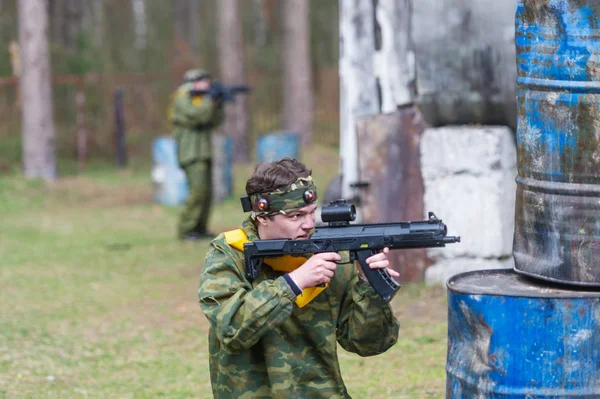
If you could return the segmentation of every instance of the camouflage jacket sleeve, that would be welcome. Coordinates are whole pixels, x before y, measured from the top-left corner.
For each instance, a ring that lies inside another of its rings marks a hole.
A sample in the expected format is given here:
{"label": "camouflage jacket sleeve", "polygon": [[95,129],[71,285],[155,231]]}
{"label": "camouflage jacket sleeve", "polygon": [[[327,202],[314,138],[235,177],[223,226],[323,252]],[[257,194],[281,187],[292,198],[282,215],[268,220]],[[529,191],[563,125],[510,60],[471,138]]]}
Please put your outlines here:
{"label": "camouflage jacket sleeve", "polygon": [[210,323],[224,350],[230,353],[238,353],[253,346],[268,332],[279,326],[291,316],[296,296],[282,276],[272,280],[265,280],[253,287],[244,277],[243,268],[244,261],[242,253],[233,249],[222,240],[217,237],[211,244],[201,276],[199,291],[200,306]]}
{"label": "camouflage jacket sleeve", "polygon": [[174,125],[192,128],[197,128],[209,124],[214,124],[216,115],[223,112],[221,107],[217,107],[215,103],[210,96],[206,95],[198,96],[190,96],[189,91],[192,87],[188,84],[184,84],[178,88],[174,95],[169,114],[169,119]]}
{"label": "camouflage jacket sleeve", "polygon": [[337,340],[344,349],[362,356],[370,356],[383,353],[396,343],[399,331],[399,323],[394,315],[390,304],[382,299],[367,282],[360,282],[357,271],[354,276],[350,281],[343,300],[338,320]]}

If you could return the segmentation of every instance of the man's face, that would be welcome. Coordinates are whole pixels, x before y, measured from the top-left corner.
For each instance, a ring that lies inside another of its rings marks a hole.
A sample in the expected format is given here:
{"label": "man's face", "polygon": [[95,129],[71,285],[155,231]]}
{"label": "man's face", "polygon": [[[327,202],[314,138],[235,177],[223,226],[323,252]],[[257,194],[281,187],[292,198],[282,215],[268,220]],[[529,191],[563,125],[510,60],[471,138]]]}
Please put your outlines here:
{"label": "man's face", "polygon": [[194,81],[193,83],[194,87],[193,85],[194,90],[205,91],[209,89],[210,87],[211,82],[210,79],[200,79],[202,80]]}
{"label": "man's face", "polygon": [[315,220],[317,204],[311,204],[285,215],[279,214],[272,217],[258,217],[259,229],[259,234],[261,239],[307,239],[315,226]]}

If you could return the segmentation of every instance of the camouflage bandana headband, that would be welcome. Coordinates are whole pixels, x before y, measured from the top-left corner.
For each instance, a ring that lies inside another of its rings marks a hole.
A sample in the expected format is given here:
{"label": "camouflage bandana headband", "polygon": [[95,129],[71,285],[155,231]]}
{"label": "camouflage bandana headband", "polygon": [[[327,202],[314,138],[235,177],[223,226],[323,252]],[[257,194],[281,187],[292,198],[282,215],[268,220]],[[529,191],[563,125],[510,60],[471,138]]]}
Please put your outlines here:
{"label": "camouflage bandana headband", "polygon": [[251,207],[253,220],[257,216],[270,216],[278,214],[286,214],[316,202],[317,198],[316,186],[311,176],[304,178],[299,178],[287,187],[282,189],[278,189],[272,192],[267,193],[255,194],[248,196]]}

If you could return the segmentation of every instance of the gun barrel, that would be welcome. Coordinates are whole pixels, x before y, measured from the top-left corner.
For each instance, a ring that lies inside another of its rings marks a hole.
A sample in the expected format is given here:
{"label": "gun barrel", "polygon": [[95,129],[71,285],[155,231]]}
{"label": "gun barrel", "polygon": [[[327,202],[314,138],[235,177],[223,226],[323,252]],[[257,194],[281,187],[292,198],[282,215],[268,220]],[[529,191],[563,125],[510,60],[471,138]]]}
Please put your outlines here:
{"label": "gun barrel", "polygon": [[251,90],[249,86],[239,85],[237,86],[232,86],[226,89],[228,89],[232,91],[232,92],[245,93],[250,92],[250,90]]}
{"label": "gun barrel", "polygon": [[461,237],[459,236],[448,236],[444,237],[444,242],[447,243],[456,243],[461,242]]}

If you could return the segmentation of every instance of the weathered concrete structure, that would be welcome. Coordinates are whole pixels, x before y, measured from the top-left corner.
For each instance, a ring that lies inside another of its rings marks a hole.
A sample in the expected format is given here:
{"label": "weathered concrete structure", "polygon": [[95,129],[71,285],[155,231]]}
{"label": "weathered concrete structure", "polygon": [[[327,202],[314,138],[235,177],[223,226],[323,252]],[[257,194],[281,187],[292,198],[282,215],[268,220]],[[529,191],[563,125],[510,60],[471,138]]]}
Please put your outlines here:
{"label": "weathered concrete structure", "polygon": [[447,126],[425,130],[421,143],[421,164],[425,190],[424,202],[426,211],[432,211],[448,225],[448,234],[461,236],[461,243],[444,248],[428,250],[428,255],[435,263],[425,271],[425,282],[430,283],[443,283],[452,275],[465,271],[513,266],[512,251],[514,223],[516,160],[516,150],[512,132],[508,127],[476,126]]}

